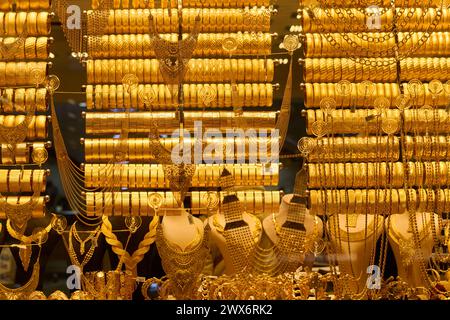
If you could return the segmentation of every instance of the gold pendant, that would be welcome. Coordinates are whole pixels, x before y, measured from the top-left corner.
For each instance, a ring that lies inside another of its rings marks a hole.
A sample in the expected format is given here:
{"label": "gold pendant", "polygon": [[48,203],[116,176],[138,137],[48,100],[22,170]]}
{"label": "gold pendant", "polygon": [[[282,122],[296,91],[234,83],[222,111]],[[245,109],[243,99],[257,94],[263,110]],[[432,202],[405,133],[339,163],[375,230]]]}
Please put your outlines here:
{"label": "gold pendant", "polygon": [[347,223],[346,227],[352,228],[356,228],[357,227],[358,215],[359,214],[348,214],[347,217]]}
{"label": "gold pendant", "polygon": [[32,253],[32,248],[30,244],[25,243],[20,244],[25,247],[24,248],[20,248],[19,251],[19,255],[24,271],[26,272],[28,269]]}

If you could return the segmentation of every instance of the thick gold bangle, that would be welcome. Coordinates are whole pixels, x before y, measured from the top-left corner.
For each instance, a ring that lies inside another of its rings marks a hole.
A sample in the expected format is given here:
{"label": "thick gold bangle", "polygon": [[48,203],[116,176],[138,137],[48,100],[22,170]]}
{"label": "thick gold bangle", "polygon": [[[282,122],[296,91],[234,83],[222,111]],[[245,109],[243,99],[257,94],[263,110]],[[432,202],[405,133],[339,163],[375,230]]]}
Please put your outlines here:
{"label": "thick gold bangle", "polygon": [[46,12],[42,11],[44,12],[39,12],[37,18],[37,30],[39,35],[46,35],[50,34],[51,28],[49,16],[48,12]]}
{"label": "thick gold bangle", "polygon": [[273,87],[271,83],[269,83],[266,85],[267,91],[267,97],[266,106],[271,107],[273,104]]}
{"label": "thick gold bangle", "polygon": [[5,26],[4,24],[5,35],[10,36],[14,36],[17,34],[16,31],[16,13],[14,12],[9,12],[5,14],[5,18],[4,20]]}

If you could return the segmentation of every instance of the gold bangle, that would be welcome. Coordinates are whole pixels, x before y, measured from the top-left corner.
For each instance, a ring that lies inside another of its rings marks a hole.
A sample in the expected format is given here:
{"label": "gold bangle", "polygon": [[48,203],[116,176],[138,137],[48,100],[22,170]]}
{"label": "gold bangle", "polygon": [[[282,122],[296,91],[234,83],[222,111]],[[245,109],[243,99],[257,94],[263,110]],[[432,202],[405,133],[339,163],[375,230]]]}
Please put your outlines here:
{"label": "gold bangle", "polygon": [[271,83],[269,83],[266,85],[267,91],[267,97],[266,106],[271,107],[273,104],[273,87]]}
{"label": "gold bangle", "polygon": [[13,36],[17,35],[16,30],[16,13],[14,12],[9,12],[7,13],[6,13],[4,21],[5,25],[4,24],[5,30],[5,35],[12,36]]}
{"label": "gold bangle", "polygon": [[16,15],[15,25],[15,29],[16,35],[20,35],[26,31],[27,13],[25,12],[17,12]]}
{"label": "gold bangle", "polygon": [[39,35],[46,35],[50,34],[51,28],[49,16],[48,12],[39,12],[37,16],[37,30]]}

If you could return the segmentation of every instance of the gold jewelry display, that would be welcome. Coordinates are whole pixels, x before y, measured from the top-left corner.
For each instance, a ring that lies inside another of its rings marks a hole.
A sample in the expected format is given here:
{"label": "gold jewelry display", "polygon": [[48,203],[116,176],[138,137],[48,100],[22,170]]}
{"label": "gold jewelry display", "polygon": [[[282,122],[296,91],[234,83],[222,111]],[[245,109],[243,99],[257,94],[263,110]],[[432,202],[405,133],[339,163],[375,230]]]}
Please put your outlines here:
{"label": "gold jewelry display", "polygon": [[165,297],[173,296],[178,299],[185,298],[189,298],[193,296],[197,290],[196,281],[203,269],[207,257],[209,253],[208,240],[209,230],[196,230],[196,235],[192,241],[185,248],[181,248],[174,243],[170,243],[165,236],[161,224],[157,228],[157,234],[156,243],[161,256],[162,264],[166,274],[167,280],[162,283],[160,296]]}

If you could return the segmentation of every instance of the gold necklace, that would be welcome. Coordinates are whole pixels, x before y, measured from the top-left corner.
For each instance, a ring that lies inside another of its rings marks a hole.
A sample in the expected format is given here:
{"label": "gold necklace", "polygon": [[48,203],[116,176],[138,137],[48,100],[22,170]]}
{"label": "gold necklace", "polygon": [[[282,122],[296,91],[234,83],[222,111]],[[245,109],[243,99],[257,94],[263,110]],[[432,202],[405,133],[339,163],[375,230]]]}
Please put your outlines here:
{"label": "gold necklace", "polygon": [[95,235],[95,236],[92,241],[92,243],[89,250],[86,254],[81,263],[80,262],[73,246],[73,235],[75,228],[75,222],[71,227],[69,231],[69,241],[68,252],[71,259],[72,263],[78,266],[82,271],[84,267],[84,266],[89,262],[93,255],[95,250],[97,247],[97,241],[100,234],[100,228],[99,228],[94,231]]}
{"label": "gold necklace", "polygon": [[[390,235],[392,236],[392,240],[397,244],[399,248],[400,258],[401,258],[403,267],[407,268],[413,264],[417,255],[418,250],[415,244],[414,238],[413,234],[411,237],[404,237],[399,231],[394,229],[394,224],[391,224],[391,229]],[[429,228],[431,224],[431,218],[419,233],[419,242],[421,242],[428,236],[430,232]]]}
{"label": "gold necklace", "polygon": [[196,233],[194,237],[188,245],[183,248],[178,244],[174,242],[172,242],[165,237],[163,229],[160,234],[162,238],[163,241],[167,243],[167,247],[171,247],[175,249],[174,251],[177,251],[183,253],[193,250],[195,248],[202,242],[203,234],[198,226],[196,226]]}
{"label": "gold necklace", "polygon": [[28,282],[24,285],[19,288],[12,289],[7,287],[0,283],[0,300],[6,298],[6,300],[13,300],[26,299],[30,293],[36,290],[39,283],[40,263],[40,251],[39,256],[37,260],[34,265],[32,274]]}
{"label": "gold necklace", "polygon": [[[339,236],[341,239],[345,239],[349,242],[356,242],[364,240],[370,237],[375,231],[375,227],[379,230],[382,228],[383,221],[382,219],[378,219],[378,224],[379,225],[375,226],[375,220],[374,218],[371,223],[369,225],[368,224],[366,229],[356,232],[347,232],[347,231],[340,228],[339,229]],[[329,223],[331,224],[334,220],[339,218],[334,215],[329,218]],[[335,230],[331,229],[330,231],[331,235],[335,238],[337,237]]]}
{"label": "gold necklace", "polygon": [[[262,226],[261,222],[256,216],[252,215],[251,216],[253,220],[254,218],[255,224],[255,228],[252,235],[254,243],[258,243],[259,242],[260,234],[261,234]],[[219,221],[218,214],[217,214],[213,216],[213,224],[215,228],[220,234],[224,234],[224,228]]]}
{"label": "gold necklace", "polygon": [[[30,236],[26,236],[18,232],[12,227],[10,218],[6,223],[6,228],[9,234],[15,239],[21,242],[20,244],[21,246],[19,249],[19,255],[24,271],[27,271],[28,269],[32,253],[32,248],[31,244],[39,239],[43,235],[39,232]],[[48,234],[52,228],[51,223],[42,230]]]}
{"label": "gold necklace", "polygon": [[80,244],[80,254],[83,255],[84,255],[85,251],[85,247],[86,243],[94,239],[97,234],[100,230],[100,226],[97,227],[94,231],[90,231],[89,234],[89,236],[84,240],[82,240],[76,228],[76,221],[73,225],[73,234],[75,238]]}
{"label": "gold necklace", "polygon": [[186,248],[182,249],[179,245],[169,242],[164,235],[163,229],[160,223],[157,230],[156,244],[161,257],[161,262],[164,270],[167,276],[167,280],[161,285],[161,296],[166,297],[172,295],[179,299],[191,299],[199,287],[196,283],[198,276],[202,271],[204,267],[206,259],[209,253],[208,242],[209,238],[208,235],[209,227],[202,233],[200,228],[196,228],[197,232],[192,242]]}

